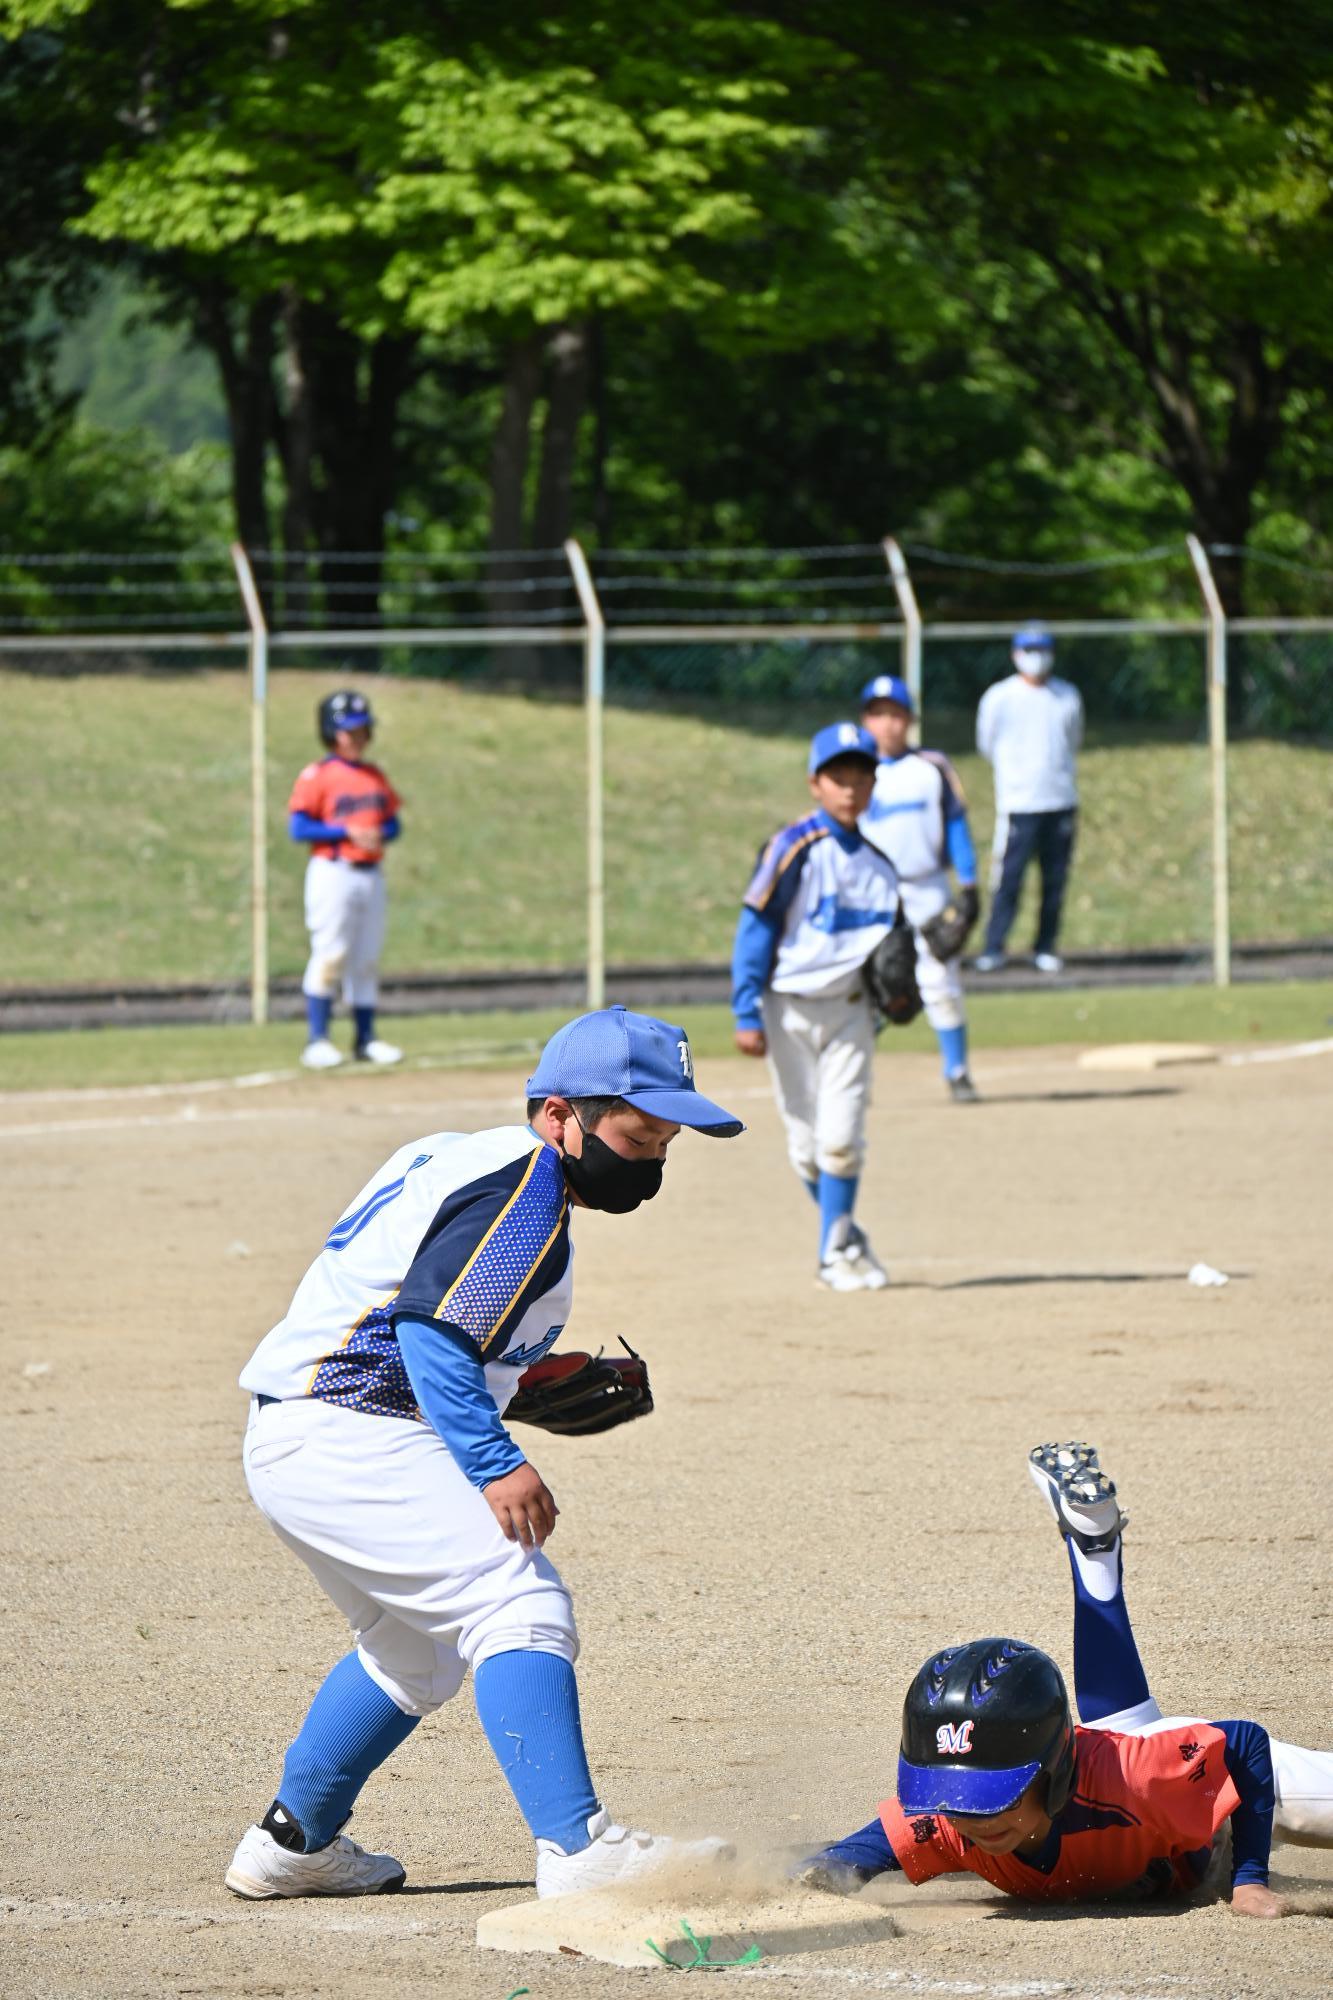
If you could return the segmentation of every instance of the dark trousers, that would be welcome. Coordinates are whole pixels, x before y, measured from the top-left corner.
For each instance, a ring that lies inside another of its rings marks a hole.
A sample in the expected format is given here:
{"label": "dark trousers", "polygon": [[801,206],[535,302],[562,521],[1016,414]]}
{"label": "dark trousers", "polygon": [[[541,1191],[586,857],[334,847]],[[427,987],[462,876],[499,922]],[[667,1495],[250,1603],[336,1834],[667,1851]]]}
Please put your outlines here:
{"label": "dark trousers", "polygon": [[1015,813],[1009,816],[1006,843],[986,928],[985,951],[1002,954],[1016,913],[1023,877],[1030,862],[1035,858],[1041,868],[1041,896],[1035,953],[1054,953],[1076,832],[1077,810],[1072,808],[1058,811]]}

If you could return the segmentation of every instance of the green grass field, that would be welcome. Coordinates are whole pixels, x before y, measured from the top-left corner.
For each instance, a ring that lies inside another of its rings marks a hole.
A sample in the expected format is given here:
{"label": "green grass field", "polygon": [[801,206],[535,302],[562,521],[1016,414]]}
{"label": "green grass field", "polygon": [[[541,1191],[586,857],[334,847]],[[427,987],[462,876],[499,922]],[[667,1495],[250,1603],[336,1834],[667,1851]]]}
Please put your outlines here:
{"label": "green grass field", "polygon": [[[5,985],[163,980],[244,981],[249,939],[249,710],[245,677],[236,671],[58,676],[3,672],[9,801],[20,832],[3,922],[0,980]],[[403,843],[390,857],[391,917],[385,964],[405,971],[579,964],[584,950],[584,716],[577,702],[457,684],[393,678],[367,682],[382,720],[376,747],[405,799]],[[769,727],[677,706],[612,707],[607,714],[607,939],[613,962],[713,961],[727,956],[738,900],[757,847],[774,827],[805,809],[804,742],[814,714],[796,713]],[[1204,943],[1210,911],[1208,765],[1199,743],[1093,741],[1083,759],[1084,812],[1064,940],[1069,947]],[[1333,755],[1321,747],[1261,741],[1236,745],[1231,758],[1234,937],[1288,939],[1333,933],[1326,841],[1333,808]],[[275,673],[269,715],[271,948],[274,973],[298,973],[306,956],[301,911],[302,857],[285,836],[285,804],[295,772],[315,754],[313,707],[339,674]],[[980,849],[992,831],[989,771],[973,755],[958,758]],[[1014,944],[1030,934],[1024,912]]]}
{"label": "green grass field", "polygon": [[[1333,1024],[1333,986],[1316,982],[1247,985],[1220,992],[1208,987],[1153,988],[1019,994],[974,994],[969,1001],[972,1038],[984,1073],[985,1051],[1002,1048],[1157,1040],[1196,1040],[1213,1043],[1304,1041],[1325,1037]],[[0,1035],[0,1091],[129,1086],[234,1077],[262,1071],[295,1070],[303,1031],[295,1022],[261,1028],[197,1026]],[[414,1065],[512,1068],[521,1079],[546,1037],[567,1017],[563,1009],[528,1012],[397,1018],[388,1029]],[[684,1023],[699,1057],[706,1060],[732,1051],[732,1021],[726,1007],[665,1010]],[[932,1049],[933,1037],[922,1019],[904,1031],[885,1031],[879,1046],[886,1052]],[[348,1073],[390,1079],[395,1072],[357,1068],[304,1078],[310,1089],[335,1088]]]}

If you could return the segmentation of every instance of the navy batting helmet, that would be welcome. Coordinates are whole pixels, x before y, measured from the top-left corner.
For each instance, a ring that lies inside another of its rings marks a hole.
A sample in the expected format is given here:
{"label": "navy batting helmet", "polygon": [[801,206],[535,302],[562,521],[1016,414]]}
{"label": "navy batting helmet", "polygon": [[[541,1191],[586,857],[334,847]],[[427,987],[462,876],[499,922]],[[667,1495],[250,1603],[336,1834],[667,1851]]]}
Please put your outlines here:
{"label": "navy batting helmet", "polygon": [[362,727],[373,729],[374,719],[368,700],[361,694],[353,690],[339,690],[328,695],[320,702],[317,712],[318,731],[323,744],[333,747],[338,730],[350,730]]}
{"label": "navy batting helmet", "polygon": [[937,1653],[923,1665],[910,1686],[904,1706],[897,1792],[904,1813],[992,1816],[1010,1809],[1040,1774],[1046,1778],[1045,1809],[1053,1818],[1065,1807],[1072,1787],[1075,1763],[1075,1734],[1065,1683],[1055,1662],[1041,1650],[1010,1638],[984,1638]]}

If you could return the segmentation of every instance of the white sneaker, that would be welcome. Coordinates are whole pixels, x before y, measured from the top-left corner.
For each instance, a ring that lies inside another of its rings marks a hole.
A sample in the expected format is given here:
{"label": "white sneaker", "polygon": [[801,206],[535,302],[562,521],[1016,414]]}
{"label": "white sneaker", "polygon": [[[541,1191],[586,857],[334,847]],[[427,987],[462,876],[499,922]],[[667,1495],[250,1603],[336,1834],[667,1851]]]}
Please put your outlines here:
{"label": "white sneaker", "polygon": [[1054,975],[1062,972],[1064,968],[1064,961],[1059,955],[1052,953],[1037,953],[1034,958],[1034,965],[1036,970],[1044,974]]}
{"label": "white sneaker", "polygon": [[983,975],[1002,969],[1006,962],[1006,958],[1004,952],[997,952],[985,951],[973,961],[972,970]]}
{"label": "white sneaker", "polygon": [[818,1272],[819,1282],[836,1291],[877,1290],[885,1288],[889,1283],[888,1274],[875,1256],[863,1231],[845,1215],[833,1225]]}
{"label": "white sneaker", "polygon": [[330,1039],[326,1037],[308,1042],[301,1052],[300,1061],[302,1066],[317,1070],[328,1069],[341,1065],[344,1060],[342,1053]]}
{"label": "white sneaker", "polygon": [[253,1824],[240,1841],[224,1878],[226,1888],[247,1899],[319,1896],[352,1896],[394,1892],[403,1886],[406,1873],[401,1863],[389,1855],[367,1853],[355,1842],[341,1833],[327,1846],[311,1854],[295,1852],[279,1844],[262,1828]]}
{"label": "white sneaker", "polygon": [[389,1066],[399,1063],[403,1058],[403,1051],[395,1045],[378,1038],[374,1038],[354,1051],[356,1059],[370,1062],[380,1066]]}
{"label": "white sneaker", "polygon": [[587,1821],[591,1845],[571,1855],[553,1841],[537,1839],[536,1892],[539,1899],[594,1890],[635,1879],[669,1863],[714,1863],[731,1858],[734,1851],[728,1842],[715,1837],[686,1841],[621,1826],[613,1822],[603,1808]]}

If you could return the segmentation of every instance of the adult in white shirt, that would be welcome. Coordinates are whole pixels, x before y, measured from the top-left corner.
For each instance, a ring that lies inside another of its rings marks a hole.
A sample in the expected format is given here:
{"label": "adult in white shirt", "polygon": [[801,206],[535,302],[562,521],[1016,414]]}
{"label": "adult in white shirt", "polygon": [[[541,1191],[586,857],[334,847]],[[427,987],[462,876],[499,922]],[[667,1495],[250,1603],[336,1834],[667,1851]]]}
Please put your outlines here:
{"label": "adult in white shirt", "polygon": [[1054,646],[1050,633],[1037,625],[1016,631],[1013,642],[1014,674],[986,689],[978,708],[976,736],[978,751],[993,765],[996,811],[990,906],[983,951],[974,964],[978,972],[996,971],[1004,962],[1007,939],[1016,913],[1024,872],[1035,858],[1041,869],[1041,896],[1034,955],[1037,969],[1048,974],[1062,971],[1057,941],[1077,822],[1076,754],[1083,736],[1083,705],[1076,687],[1053,674]]}

